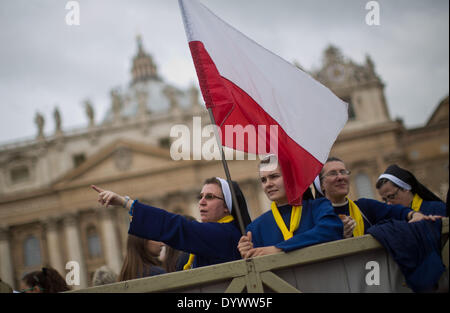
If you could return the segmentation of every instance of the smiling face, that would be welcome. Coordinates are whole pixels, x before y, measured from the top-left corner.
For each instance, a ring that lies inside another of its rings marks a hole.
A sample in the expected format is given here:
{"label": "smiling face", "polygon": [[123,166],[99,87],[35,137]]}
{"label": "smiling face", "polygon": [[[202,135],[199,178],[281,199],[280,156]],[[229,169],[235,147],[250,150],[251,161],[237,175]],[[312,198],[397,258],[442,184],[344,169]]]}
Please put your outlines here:
{"label": "smiling face", "polygon": [[[216,184],[205,184],[202,189],[200,194],[201,198],[200,198],[198,203],[199,207],[201,221],[204,223],[209,222],[216,222],[225,216],[230,214],[224,200],[224,196],[220,187]],[[214,196],[210,199],[206,199],[207,195],[211,195]]]}
{"label": "smiling face", "polygon": [[260,176],[262,187],[265,193],[270,200],[275,202],[279,206],[283,205],[288,203],[287,195],[285,189],[283,177],[280,167],[278,166],[275,170],[269,171],[271,170],[265,171],[263,166],[261,167]]}
{"label": "smiling face", "polygon": [[349,192],[349,176],[340,174],[347,170],[344,163],[339,161],[332,161],[327,163],[323,166],[322,173],[321,187],[324,192],[326,197],[333,203],[341,203],[345,201],[345,198]]}

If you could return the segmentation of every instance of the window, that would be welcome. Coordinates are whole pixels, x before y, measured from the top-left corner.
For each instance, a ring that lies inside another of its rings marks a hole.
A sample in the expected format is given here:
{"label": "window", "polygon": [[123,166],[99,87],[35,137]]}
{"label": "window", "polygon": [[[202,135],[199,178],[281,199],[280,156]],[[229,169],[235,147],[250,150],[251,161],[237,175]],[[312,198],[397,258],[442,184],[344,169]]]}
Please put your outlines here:
{"label": "window", "polygon": [[11,182],[14,184],[26,181],[28,180],[30,176],[29,169],[26,165],[21,165],[23,166],[18,166],[14,168],[10,171]]}
{"label": "window", "polygon": [[160,147],[165,148],[170,148],[171,140],[170,142],[170,137],[159,138],[159,143]]}
{"label": "window", "polygon": [[102,256],[102,252],[100,238],[95,227],[96,226],[89,226],[87,230],[87,240],[89,257],[94,258],[100,257]]}
{"label": "window", "polygon": [[370,179],[367,174],[362,173],[358,173],[356,176],[356,186],[359,198],[372,198],[373,200],[374,196],[372,186]]}
{"label": "window", "polygon": [[74,167],[77,167],[83,163],[86,159],[86,158],[85,154],[81,153],[82,154],[77,154],[73,155],[73,161]]}
{"label": "window", "polygon": [[36,266],[41,264],[41,257],[40,244],[38,239],[34,236],[28,236],[24,243],[24,263],[26,267]]}

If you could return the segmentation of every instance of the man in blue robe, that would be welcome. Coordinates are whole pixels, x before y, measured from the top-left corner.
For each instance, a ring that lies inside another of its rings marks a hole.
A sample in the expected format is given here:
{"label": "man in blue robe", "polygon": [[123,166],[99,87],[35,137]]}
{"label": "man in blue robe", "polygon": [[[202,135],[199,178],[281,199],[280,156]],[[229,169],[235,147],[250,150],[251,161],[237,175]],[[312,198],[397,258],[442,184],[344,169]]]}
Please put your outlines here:
{"label": "man in blue robe", "polygon": [[260,176],[262,187],[268,198],[272,201],[271,210],[263,214],[252,222],[247,228],[247,235],[240,238],[238,248],[243,258],[248,258],[263,255],[271,254],[283,251],[287,252],[316,244],[335,240],[342,239],[343,225],[339,218],[333,211],[331,204],[327,199],[313,200],[303,200],[302,206],[293,206],[288,203],[282,172],[279,166],[273,166],[276,162],[276,156],[272,155],[262,161],[260,167]]}
{"label": "man in blue robe", "polygon": [[[158,208],[146,205],[130,198],[121,196],[111,191],[107,191],[95,186],[91,187],[98,192],[98,201],[103,205],[119,205],[127,208],[132,219],[129,230],[129,234],[144,238],[163,242],[174,248],[192,254],[183,269],[188,269],[241,259],[237,246],[241,233],[236,216],[236,206],[233,202],[230,188],[226,180],[217,177],[207,179],[200,193],[198,205],[202,222],[188,220],[183,215],[174,214]],[[245,227],[251,222],[244,196],[237,183],[232,182]]]}

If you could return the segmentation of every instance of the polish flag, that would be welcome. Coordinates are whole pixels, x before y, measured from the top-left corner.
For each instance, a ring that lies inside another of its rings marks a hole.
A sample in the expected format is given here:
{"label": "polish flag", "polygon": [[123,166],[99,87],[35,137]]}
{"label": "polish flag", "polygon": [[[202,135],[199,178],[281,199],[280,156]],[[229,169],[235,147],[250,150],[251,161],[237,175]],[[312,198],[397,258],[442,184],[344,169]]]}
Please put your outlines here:
{"label": "polish flag", "polygon": [[[265,125],[267,144],[273,144],[275,138],[270,138],[270,126],[275,124],[278,128],[276,141],[278,145],[278,161],[282,171],[289,204],[300,205],[304,192],[321,170],[338,135],[347,121],[348,113],[348,105],[333,94],[330,90],[296,67],[258,44],[222,20],[196,0],[179,0],[184,25],[202,93],[206,106],[212,110],[216,123],[225,135],[225,125],[252,125],[257,128]],[[249,145],[245,145],[244,152],[256,153],[248,149]],[[236,149],[236,142],[230,146],[228,141],[229,148]],[[222,136],[222,144],[226,147],[225,136]]]}

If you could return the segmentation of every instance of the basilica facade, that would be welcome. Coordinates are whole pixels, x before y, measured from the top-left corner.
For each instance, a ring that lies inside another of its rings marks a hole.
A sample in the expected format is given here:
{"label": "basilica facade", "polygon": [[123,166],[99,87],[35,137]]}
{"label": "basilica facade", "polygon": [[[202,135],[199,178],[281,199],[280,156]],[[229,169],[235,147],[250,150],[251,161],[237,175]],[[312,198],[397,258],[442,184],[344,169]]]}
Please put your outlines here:
{"label": "basilica facade", "polygon": [[[97,193],[90,188],[92,184],[167,210],[199,218],[196,197],[205,179],[214,176],[225,176],[220,160],[174,160],[170,150],[176,137],[173,133],[174,125],[185,125],[193,134],[196,122],[202,127],[211,122],[195,86],[184,90],[166,83],[158,73],[157,66],[150,54],[145,51],[142,41],[138,36],[136,54],[132,61],[130,82],[128,86],[110,90],[111,106],[99,123],[95,123],[95,112],[93,104],[85,101],[87,127],[65,132],[58,110],[54,111],[55,133],[46,136],[43,132],[44,118],[37,114],[35,121],[37,128],[36,138],[0,146],[0,277],[17,289],[22,275],[45,266],[53,266],[64,278],[71,269],[71,261],[76,261],[80,269],[80,284],[73,288],[84,288],[91,285],[92,275],[99,266],[107,265],[118,274],[124,258],[129,220],[127,211],[120,207],[102,208],[97,202]],[[423,103],[437,108],[421,128],[405,129],[402,120],[392,120],[384,95],[384,85],[370,57],[362,64],[357,64],[341,55],[338,48],[331,46],[324,51],[321,69],[309,73],[349,104],[349,121],[339,136],[330,154],[344,160],[351,171],[351,198],[367,197],[379,199],[374,186],[378,176],[391,164],[395,163],[410,170],[429,188],[444,199],[448,190],[448,149],[449,105],[448,96],[439,103]],[[270,205],[260,186],[257,171],[257,161],[247,156],[244,160],[233,160],[228,162],[233,180],[238,181],[246,197],[252,220],[269,209]],[[192,154],[198,153],[198,146],[188,142]]]}

